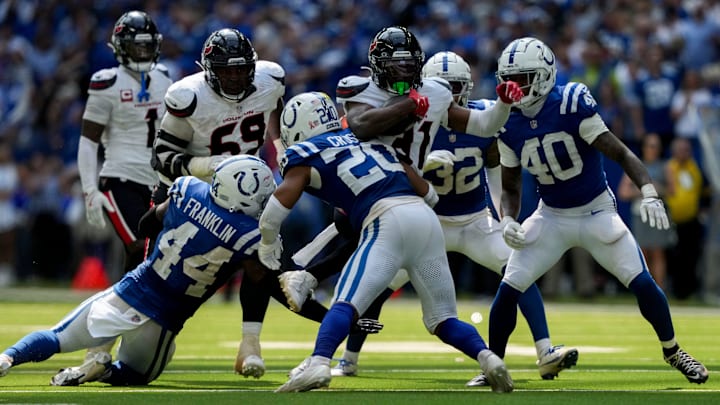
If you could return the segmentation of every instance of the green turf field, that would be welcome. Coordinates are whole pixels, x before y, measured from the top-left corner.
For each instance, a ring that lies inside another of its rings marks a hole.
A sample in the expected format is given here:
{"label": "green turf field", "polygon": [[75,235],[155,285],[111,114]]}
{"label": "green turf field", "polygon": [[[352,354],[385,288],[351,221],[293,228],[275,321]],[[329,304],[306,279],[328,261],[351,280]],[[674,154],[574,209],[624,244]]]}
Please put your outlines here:
{"label": "green turf field", "polygon": [[[534,349],[527,326],[521,318],[511,339],[506,360],[515,383],[515,391],[510,394],[493,394],[488,388],[468,389],[463,384],[480,370],[476,363],[428,334],[421,323],[419,303],[411,297],[390,301],[382,313],[385,330],[369,339],[361,359],[359,377],[334,378],[329,389],[296,394],[277,394],[272,391],[286,381],[286,373],[311,353],[317,324],[299,317],[273,302],[270,307],[262,334],[263,354],[268,370],[261,379],[246,379],[233,373],[233,363],[241,335],[241,311],[238,302],[226,303],[214,298],[188,322],[178,338],[174,359],[160,378],[147,387],[116,388],[97,383],[76,387],[49,387],[49,378],[61,367],[78,364],[85,352],[60,354],[42,363],[20,365],[0,380],[0,403],[78,403],[118,404],[135,403],[210,404],[240,403],[249,404],[346,404],[351,403],[384,404],[450,404],[473,403],[534,404],[720,404],[720,308],[672,306],[677,336],[682,346],[706,365],[710,371],[710,380],[704,385],[689,384],[682,375],[664,363],[654,333],[633,305],[605,303],[601,304],[547,303],[547,311],[553,343],[577,346],[581,354],[576,368],[564,371],[554,382],[540,379],[535,364]],[[11,291],[0,295],[0,345],[4,349],[32,330],[49,328],[82,300],[81,296],[32,292],[22,293],[6,302]],[[469,321],[472,312],[480,312],[485,320],[475,326],[486,337],[489,301],[463,301],[458,304],[460,318]],[[41,293],[49,302],[21,302]]]}

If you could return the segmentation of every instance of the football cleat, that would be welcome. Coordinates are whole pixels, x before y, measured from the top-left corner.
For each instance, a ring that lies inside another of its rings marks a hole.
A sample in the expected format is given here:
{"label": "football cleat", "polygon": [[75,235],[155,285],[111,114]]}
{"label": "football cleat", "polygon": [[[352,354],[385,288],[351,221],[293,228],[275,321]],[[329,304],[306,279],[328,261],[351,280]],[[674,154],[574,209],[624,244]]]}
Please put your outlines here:
{"label": "football cleat", "polygon": [[466,384],[467,387],[480,387],[489,386],[489,383],[484,373],[480,373],[469,381]]}
{"label": "football cleat", "polygon": [[311,274],[304,270],[297,271],[287,271],[279,275],[280,284],[289,304],[291,310],[295,312],[299,312],[308,296],[312,293],[313,289],[317,287],[318,283],[317,279]]}
{"label": "football cleat", "polygon": [[330,368],[328,365],[320,365],[310,366],[308,362],[307,366],[293,376],[284,384],[274,392],[303,392],[318,388],[323,388],[328,387],[332,378]]}
{"label": "football cleat", "polygon": [[1,355],[0,353],[0,377],[3,377],[8,374],[9,370],[12,366],[13,362],[12,358],[6,354],[2,353]]}
{"label": "football cleat", "polygon": [[546,353],[541,356],[537,363],[541,377],[546,380],[551,380],[558,376],[559,371],[570,368],[577,364],[579,354],[576,348],[565,349],[561,344],[548,349]]}
{"label": "football cleat", "polygon": [[489,385],[490,385],[494,393],[508,393],[513,391],[514,387],[512,379],[507,369],[505,364],[501,358],[491,351],[487,350],[487,354],[483,352],[478,356],[480,360],[483,356],[485,361],[480,361],[481,367]]}
{"label": "football cleat", "polygon": [[357,376],[358,367],[357,363],[343,359],[340,359],[337,365],[331,369],[331,375],[334,377],[353,376]]}
{"label": "football cleat", "polygon": [[251,376],[255,378],[259,378],[263,376],[265,372],[265,365],[261,355],[261,350],[259,341],[259,337],[253,336],[244,336],[239,347],[234,368],[236,373],[240,374],[247,378]]}
{"label": "football cleat", "polygon": [[700,384],[705,383],[709,377],[707,368],[682,349],[678,349],[676,353],[668,357],[664,357],[664,359],[667,363],[681,372],[686,377],[689,382]]}
{"label": "football cleat", "polygon": [[62,369],[54,376],[51,379],[50,385],[57,386],[77,386],[84,383],[96,381],[102,377],[111,366],[112,357],[110,353],[106,352],[88,353],[85,362],[79,366]]}
{"label": "football cleat", "polygon": [[311,357],[307,357],[306,359],[297,366],[291,370],[288,374],[288,377],[291,379],[301,373],[308,367],[310,363]]}

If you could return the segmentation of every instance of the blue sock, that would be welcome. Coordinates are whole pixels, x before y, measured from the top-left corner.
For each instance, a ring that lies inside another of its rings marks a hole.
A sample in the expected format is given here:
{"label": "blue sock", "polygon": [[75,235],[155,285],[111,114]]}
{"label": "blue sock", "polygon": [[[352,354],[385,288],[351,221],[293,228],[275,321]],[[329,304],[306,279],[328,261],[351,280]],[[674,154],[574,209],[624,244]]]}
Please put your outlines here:
{"label": "blue sock", "polygon": [[640,274],[630,283],[629,287],[636,297],[640,311],[643,316],[653,327],[660,341],[668,341],[675,338],[674,331],[668,303],[665,295],[652,278],[646,269]]}
{"label": "blue sock", "polygon": [[539,289],[534,282],[526,291],[519,296],[519,301],[518,301],[521,312],[526,319],[533,336],[535,342],[542,339],[549,338],[549,333],[544,308],[544,304]]}
{"label": "blue sock", "polygon": [[[378,320],[383,305],[395,291],[387,287],[372,303],[362,316],[364,318],[370,318],[376,320]],[[353,352],[360,352],[367,337],[367,333],[361,332],[354,332],[349,335],[346,345],[346,349]]]}
{"label": "blue sock", "polygon": [[521,293],[517,290],[502,281],[497,293],[491,306],[489,318],[489,331],[490,349],[499,357],[504,358],[507,342],[516,325],[518,299]]}
{"label": "blue sock", "polygon": [[474,327],[456,318],[449,318],[441,323],[436,329],[436,334],[443,342],[456,348],[471,358],[476,360],[480,351],[487,349],[487,345]]}
{"label": "blue sock", "polygon": [[43,361],[49,358],[53,355],[60,352],[59,342],[56,335],[50,330],[31,332],[5,351],[4,353],[13,358],[13,366],[28,362],[38,362]]}
{"label": "blue sock", "polygon": [[353,306],[344,302],[334,303],[325,316],[320,326],[316,340],[313,355],[317,355],[329,358],[331,359],[337,348],[348,335],[350,330],[351,324],[354,318],[355,310]]}

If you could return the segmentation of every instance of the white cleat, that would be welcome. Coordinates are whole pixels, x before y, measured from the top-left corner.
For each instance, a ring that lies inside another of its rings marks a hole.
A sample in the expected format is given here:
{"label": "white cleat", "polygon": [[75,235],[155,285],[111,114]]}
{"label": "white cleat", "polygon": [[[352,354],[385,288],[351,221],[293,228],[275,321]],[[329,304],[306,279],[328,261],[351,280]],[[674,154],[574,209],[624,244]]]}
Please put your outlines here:
{"label": "white cleat", "polygon": [[331,375],[334,377],[357,376],[358,367],[357,363],[352,362],[344,359],[341,359],[337,365],[331,369]]}
{"label": "white cleat", "polygon": [[551,347],[537,362],[537,363],[541,377],[546,380],[551,380],[558,376],[559,372],[565,369],[568,369],[576,365],[579,355],[577,348],[565,348],[561,345]]}
{"label": "white cleat", "polygon": [[248,377],[261,378],[265,372],[265,366],[264,361],[261,356],[261,350],[259,340],[259,338],[254,336],[245,336],[240,344],[234,367],[236,373],[240,374],[247,378]]}
{"label": "white cleat", "polygon": [[489,383],[484,373],[480,373],[469,381],[466,384],[467,387],[480,387],[489,386]]}
{"label": "white cleat", "polygon": [[299,270],[297,271],[286,271],[278,276],[281,287],[286,297],[291,310],[295,312],[299,312],[307,298],[318,285],[317,279],[311,274],[304,270]]}
{"label": "white cleat", "polygon": [[487,354],[483,352],[479,355],[484,357],[484,361],[480,361],[481,367],[486,378],[493,391],[497,393],[508,393],[513,391],[514,387],[512,379],[502,359],[491,351],[487,350]]}
{"label": "white cleat", "polygon": [[102,377],[111,366],[112,357],[110,353],[106,352],[88,353],[85,362],[79,366],[62,369],[54,376],[51,379],[50,385],[57,386],[77,386],[84,383],[96,381]]}
{"label": "white cleat", "polygon": [[319,365],[311,366],[308,364],[303,370],[293,376],[284,384],[274,392],[303,392],[315,389],[328,387],[332,378],[330,368],[328,365]]}
{"label": "white cleat", "polygon": [[0,377],[4,377],[8,374],[9,370],[12,366],[13,362],[13,358],[3,353],[1,354],[0,355]]}

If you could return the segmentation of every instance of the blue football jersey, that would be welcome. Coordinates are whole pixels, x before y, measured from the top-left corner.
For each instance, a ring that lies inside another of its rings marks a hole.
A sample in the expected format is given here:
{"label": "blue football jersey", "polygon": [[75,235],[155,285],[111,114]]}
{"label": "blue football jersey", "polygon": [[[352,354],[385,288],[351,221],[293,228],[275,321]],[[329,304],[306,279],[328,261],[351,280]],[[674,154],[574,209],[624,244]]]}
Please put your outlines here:
{"label": "blue football jersey", "polygon": [[[486,175],[484,169],[486,151],[495,140],[495,138],[484,138],[453,131],[441,126],[430,149],[435,150],[447,150],[453,152],[457,159],[451,168],[444,169],[440,168],[424,173],[425,179],[431,182],[439,196],[439,200],[434,209],[438,215],[449,216],[464,215],[481,211],[487,207],[486,195],[487,191]],[[495,101],[483,100],[469,101],[468,108],[482,110],[492,106]]]}
{"label": "blue football jersey", "polygon": [[[509,148],[522,166],[535,177],[539,197],[549,206],[557,208],[570,208],[586,204],[608,188],[602,160],[602,154],[588,143],[581,135],[581,122],[597,113],[597,104],[585,85],[580,83],[571,82],[564,86],[555,86],[551,91],[543,106],[536,116],[532,118],[525,117],[519,110],[513,110],[499,138],[501,155],[503,154],[503,148]],[[608,129],[604,125],[592,128],[594,132],[603,132]],[[507,157],[501,156],[501,160],[505,163]]]}
{"label": "blue football jersey", "polygon": [[359,230],[372,205],[380,199],[393,196],[416,195],[403,168],[391,147],[377,141],[359,142],[349,129],[325,133],[311,138],[291,146],[287,149],[281,165],[283,173],[295,166],[310,166],[319,176],[319,184],[311,183],[305,191],[346,212],[354,228]]}
{"label": "blue football jersey", "polygon": [[123,277],[114,287],[116,293],[130,305],[172,331],[179,332],[188,318],[227,281],[239,268],[239,263],[255,255],[260,238],[257,220],[238,212],[233,213],[215,204],[210,195],[210,185],[194,177],[179,177],[173,184],[169,191],[170,204],[163,221],[163,229],[158,236],[154,250],[147,260]]}

